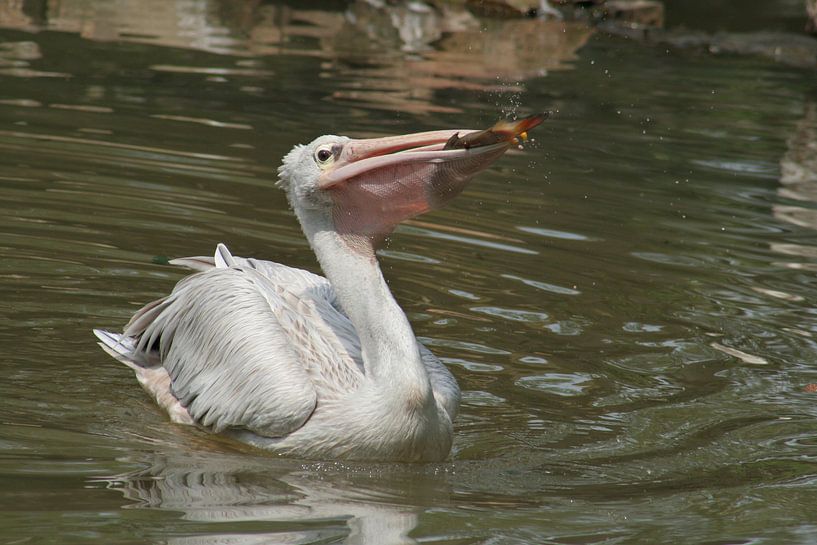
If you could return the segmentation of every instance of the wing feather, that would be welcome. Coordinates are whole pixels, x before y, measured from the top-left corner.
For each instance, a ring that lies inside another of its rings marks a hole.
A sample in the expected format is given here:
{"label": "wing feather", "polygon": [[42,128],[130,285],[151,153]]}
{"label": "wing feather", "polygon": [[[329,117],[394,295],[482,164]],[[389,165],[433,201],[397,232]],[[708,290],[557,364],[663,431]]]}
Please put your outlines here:
{"label": "wing feather", "polygon": [[175,289],[149,323],[140,337],[137,349],[147,351],[158,345],[161,360],[170,377],[173,393],[196,421],[219,432],[231,427],[243,427],[261,435],[275,437],[287,434],[303,425],[314,410],[317,400],[317,393],[274,313],[284,305],[263,298],[240,270],[216,269],[189,277]]}
{"label": "wing feather", "polygon": [[211,269],[215,267],[215,261],[213,257],[205,256],[196,256],[194,257],[178,258],[170,260],[169,264],[178,266],[182,266],[193,270],[203,272]]}
{"label": "wing feather", "polygon": [[220,245],[215,258],[185,258],[181,261],[206,270],[183,278],[169,296],[149,304],[135,314],[126,328],[125,335],[138,337],[133,354],[135,360],[156,351],[170,377],[172,391],[195,421],[218,432],[231,428],[244,428],[262,436],[281,437],[301,427],[310,417],[320,400],[346,395],[360,384],[363,372],[359,343],[353,325],[337,307],[333,290],[323,277],[269,262],[234,257]]}

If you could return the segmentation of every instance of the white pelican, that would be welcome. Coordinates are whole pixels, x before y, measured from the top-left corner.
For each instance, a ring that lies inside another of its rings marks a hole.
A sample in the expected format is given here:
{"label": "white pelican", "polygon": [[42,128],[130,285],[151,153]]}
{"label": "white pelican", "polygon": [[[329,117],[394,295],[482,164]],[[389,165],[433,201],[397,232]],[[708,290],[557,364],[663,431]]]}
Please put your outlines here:
{"label": "white pelican", "polygon": [[442,205],[458,194],[472,177],[492,163],[545,117],[536,115],[515,122],[501,122],[485,131],[445,130],[359,141],[340,136],[321,136],[309,144],[296,146],[283,160],[278,179],[327,278],[277,263],[233,256],[219,243],[214,258],[194,257],[170,261],[200,271],[181,280],[169,296],[147,304],[134,315],[121,334],[94,330],[104,350],[134,370],[140,383],[175,422],[194,425],[276,453],[306,458],[382,461],[441,461],[449,454],[460,395],[456,381],[444,365],[416,340],[408,320],[391,294],[375,257],[375,247],[397,223]]}

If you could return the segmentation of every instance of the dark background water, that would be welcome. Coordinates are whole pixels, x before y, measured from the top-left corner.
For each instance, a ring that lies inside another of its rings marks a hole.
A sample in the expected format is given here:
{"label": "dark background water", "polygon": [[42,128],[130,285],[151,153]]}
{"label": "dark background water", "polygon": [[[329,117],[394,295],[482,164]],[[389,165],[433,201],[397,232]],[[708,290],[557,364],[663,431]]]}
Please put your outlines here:
{"label": "dark background water", "polygon": [[768,2],[749,0],[666,0],[665,5],[666,25],[671,28],[680,26],[696,30],[741,32],[764,31],[784,31],[800,33],[803,29],[805,12],[804,2],[797,0],[776,0]]}
{"label": "dark background water", "polygon": [[[462,10],[380,9],[364,2],[279,3],[195,1],[65,1],[0,3],[0,352],[0,543],[512,543],[809,543],[817,539],[817,392],[817,311],[817,73],[754,57],[658,47],[596,33],[579,23],[479,19]],[[557,110],[526,150],[503,158],[448,208],[403,225],[380,255],[385,273],[420,337],[451,367],[465,392],[450,462],[430,465],[311,463],[273,458],[168,422],[141,391],[130,372],[96,348],[91,327],[120,327],[138,306],[167,292],[185,272],[162,264],[167,257],[208,254],[222,241],[235,252],[317,270],[316,263],[273,179],[281,156],[293,145],[326,133],[371,136],[456,126],[487,126],[504,114]],[[667,2],[667,25],[714,31],[801,31],[802,3],[780,2]]]}

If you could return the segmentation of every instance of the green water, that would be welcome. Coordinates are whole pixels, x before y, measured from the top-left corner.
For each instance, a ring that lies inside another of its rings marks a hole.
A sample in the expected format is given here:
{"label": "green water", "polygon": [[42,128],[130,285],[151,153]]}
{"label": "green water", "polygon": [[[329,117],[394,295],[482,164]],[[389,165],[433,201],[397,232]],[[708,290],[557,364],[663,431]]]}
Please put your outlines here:
{"label": "green water", "polygon": [[[253,2],[65,1],[0,3],[0,499],[0,543],[135,543],[214,544],[296,543],[585,544],[813,543],[817,539],[817,395],[809,385],[817,382],[817,72],[791,69],[761,59],[650,47],[556,23],[478,20],[466,14],[374,9],[361,3],[258,4]],[[524,151],[508,155],[478,178],[451,206],[400,227],[380,256],[386,276],[419,336],[450,366],[465,394],[449,462],[431,465],[310,463],[273,458],[168,422],[142,392],[131,373],[96,347],[91,327],[120,328],[141,304],[167,293],[184,272],[162,264],[169,257],[208,254],[222,241],[235,253],[317,270],[316,262],[273,179],[280,159],[293,145],[327,133],[367,136],[464,126],[485,127],[507,112],[557,111]]]}

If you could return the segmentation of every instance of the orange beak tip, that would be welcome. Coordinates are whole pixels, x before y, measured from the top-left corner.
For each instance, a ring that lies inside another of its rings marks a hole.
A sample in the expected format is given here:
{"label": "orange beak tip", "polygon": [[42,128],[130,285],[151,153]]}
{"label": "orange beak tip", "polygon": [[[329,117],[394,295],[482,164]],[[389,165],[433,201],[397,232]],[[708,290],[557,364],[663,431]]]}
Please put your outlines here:
{"label": "orange beak tip", "polygon": [[523,119],[519,121],[519,126],[520,134],[526,133],[535,127],[539,125],[549,117],[550,112],[543,112],[538,114],[532,115]]}

